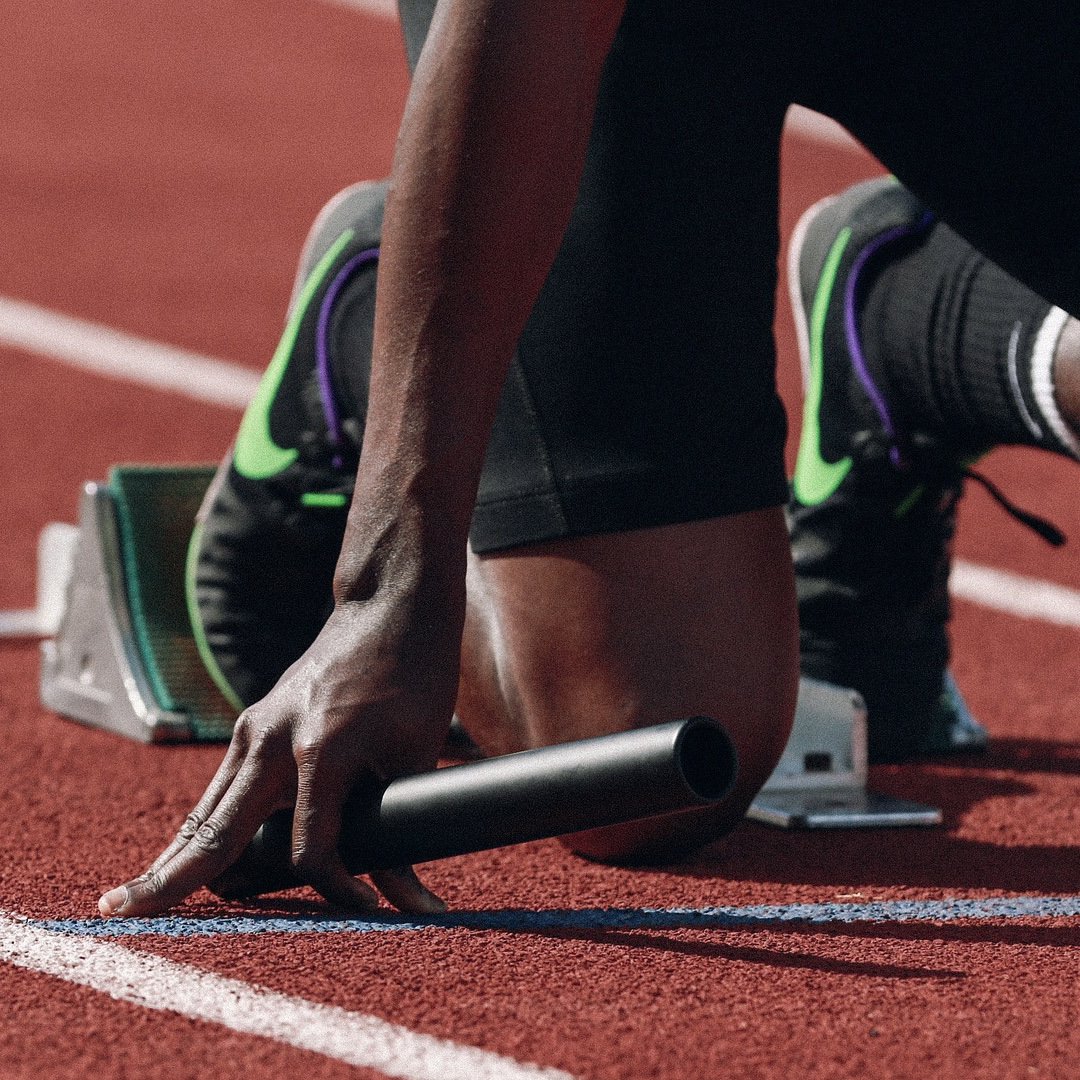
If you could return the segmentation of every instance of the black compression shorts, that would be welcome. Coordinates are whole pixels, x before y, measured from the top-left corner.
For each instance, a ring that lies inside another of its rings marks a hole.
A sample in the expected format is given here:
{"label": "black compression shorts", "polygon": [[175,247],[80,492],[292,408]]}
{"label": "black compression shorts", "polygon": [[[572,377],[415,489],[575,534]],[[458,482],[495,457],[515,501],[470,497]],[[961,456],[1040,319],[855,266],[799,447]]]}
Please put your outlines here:
{"label": "black compression shorts", "polygon": [[[579,199],[557,260],[527,325],[505,387],[482,478],[471,536],[475,551],[489,551],[560,537],[678,523],[784,503],[784,413],[775,390],[772,327],[776,279],[779,142],[786,107],[796,101],[838,118],[955,230],[1036,291],[1069,311],[1080,312],[1078,162],[1080,8],[1051,3],[885,0],[762,4],[759,0],[630,0],[605,70]],[[423,36],[430,0],[402,0],[406,37],[413,51]]]}

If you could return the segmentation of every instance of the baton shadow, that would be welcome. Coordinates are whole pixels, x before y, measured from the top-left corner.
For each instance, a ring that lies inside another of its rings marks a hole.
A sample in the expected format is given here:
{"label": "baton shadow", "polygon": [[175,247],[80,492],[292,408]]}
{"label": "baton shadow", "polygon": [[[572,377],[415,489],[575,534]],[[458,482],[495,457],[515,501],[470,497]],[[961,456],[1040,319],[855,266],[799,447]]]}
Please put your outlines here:
{"label": "baton shadow", "polygon": [[981,918],[955,922],[904,921],[833,924],[792,927],[795,932],[820,934],[839,938],[884,939],[917,943],[934,942],[942,944],[1000,945],[1071,949],[1080,948],[1080,926],[1074,924],[1016,924],[1013,920],[997,921]]}
{"label": "baton shadow", "polygon": [[[949,980],[967,977],[961,970],[840,959],[807,952],[745,944],[745,936],[754,934],[819,936],[834,928],[749,919],[731,924],[721,920],[714,924],[689,914],[683,923],[675,912],[666,919],[673,929],[702,931],[725,936],[738,935],[743,941],[704,941],[673,936],[654,927],[635,926],[622,929],[588,923],[623,918],[631,922],[642,914],[635,910],[602,909],[537,911],[514,909],[467,910],[432,916],[409,916],[382,909],[366,915],[337,911],[323,903],[275,897],[244,903],[242,912],[231,910],[228,917],[264,924],[266,930],[281,931],[291,924],[294,932],[332,931],[342,921],[361,921],[367,929],[360,934],[440,929],[503,933],[517,937],[558,941],[576,941],[595,946],[671,955],[683,955],[714,961],[743,963],[780,969],[797,969],[838,975],[907,980]],[[203,915],[211,925],[221,921],[221,909],[199,912],[196,904],[188,909],[196,919]],[[845,937],[861,936],[854,926],[848,924]],[[213,932],[222,932],[218,926],[210,925]]]}
{"label": "baton shadow", "polygon": [[[678,954],[726,962],[738,962],[781,969],[807,970],[839,975],[910,980],[949,980],[965,978],[967,973],[959,970],[919,967],[873,962],[852,961],[800,952],[715,942],[706,942],[681,939],[662,934],[611,930],[529,930],[511,930],[511,932],[556,940],[575,940],[594,945],[653,951],[668,954]],[[786,932],[791,928],[774,925],[759,927],[759,931]],[[740,927],[738,932],[743,933],[748,928]]]}

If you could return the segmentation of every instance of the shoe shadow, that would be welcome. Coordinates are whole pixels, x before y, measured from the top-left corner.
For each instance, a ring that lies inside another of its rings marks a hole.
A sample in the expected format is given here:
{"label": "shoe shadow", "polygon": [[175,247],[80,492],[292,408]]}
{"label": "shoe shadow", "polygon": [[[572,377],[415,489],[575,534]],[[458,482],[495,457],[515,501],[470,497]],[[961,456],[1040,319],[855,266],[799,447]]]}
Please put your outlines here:
{"label": "shoe shadow", "polygon": [[943,767],[954,766],[977,771],[1005,771],[1022,774],[1027,773],[1043,773],[1080,776],[1080,744],[1058,742],[1049,740],[1011,737],[994,737],[988,751],[981,754],[959,755],[953,758],[940,758],[936,764]]}
{"label": "shoe shadow", "polygon": [[[1080,745],[1039,739],[999,738],[984,755],[960,755],[919,764],[872,768],[869,785],[872,789],[942,808],[944,822],[941,828],[787,831],[746,821],[725,838],[700,850],[681,864],[663,867],[665,872],[683,876],[791,884],[901,886],[930,889],[979,889],[1072,894],[1080,888],[1080,826],[1062,812],[1060,790],[1040,805],[1041,789],[1036,776],[1080,777]],[[1051,844],[1028,845],[1021,838],[1027,820],[1060,817],[1060,838]],[[1001,806],[980,808],[980,831],[992,830],[1001,840],[975,839],[959,832],[969,813],[991,800],[1000,800]]]}

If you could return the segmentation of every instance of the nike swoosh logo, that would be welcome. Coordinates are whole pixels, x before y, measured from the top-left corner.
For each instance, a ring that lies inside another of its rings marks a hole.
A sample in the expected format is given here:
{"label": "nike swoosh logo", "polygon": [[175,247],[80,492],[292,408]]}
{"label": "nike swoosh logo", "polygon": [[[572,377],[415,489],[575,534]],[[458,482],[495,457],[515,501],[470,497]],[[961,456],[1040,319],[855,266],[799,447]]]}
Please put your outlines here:
{"label": "nike swoosh logo", "polygon": [[340,254],[354,236],[353,230],[348,230],[337,239],[308,276],[286,325],[285,332],[242,420],[234,448],[233,464],[241,475],[252,480],[266,479],[280,473],[296,460],[299,452],[294,448],[282,448],[274,442],[270,429],[270,412],[293,351],[304,316],[314,296]]}
{"label": "nike swoosh logo", "polygon": [[230,705],[239,713],[243,711],[245,706],[223,673],[210,647],[197,598],[196,577],[202,538],[203,526],[201,522],[196,522],[188,548],[185,566],[185,593],[187,608],[191,623],[196,650],[212,680]]}
{"label": "nike swoosh logo", "polygon": [[825,461],[821,455],[820,408],[823,389],[824,365],[824,332],[827,312],[835,286],[841,260],[851,237],[851,228],[844,228],[835,239],[824,264],[812,307],[809,334],[809,375],[803,421],[793,487],[796,498],[804,505],[811,506],[821,503],[835,492],[853,465],[851,455],[832,463]]}

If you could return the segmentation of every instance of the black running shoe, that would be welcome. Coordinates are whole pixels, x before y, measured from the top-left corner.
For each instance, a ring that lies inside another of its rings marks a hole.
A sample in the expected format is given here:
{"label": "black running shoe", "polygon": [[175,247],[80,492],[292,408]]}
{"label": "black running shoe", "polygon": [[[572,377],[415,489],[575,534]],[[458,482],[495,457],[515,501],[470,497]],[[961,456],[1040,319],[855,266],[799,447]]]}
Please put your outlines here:
{"label": "black running shoe", "polygon": [[788,517],[798,586],[802,674],[857,689],[868,702],[870,761],[891,763],[924,754],[985,749],[989,735],[967,710],[948,672],[950,603],[947,588],[956,511],[967,469],[961,450],[917,432],[898,430],[884,390],[867,367],[855,317],[866,280],[881,260],[920,240],[932,224],[932,215],[898,182],[887,178],[861,184],[808,210],[793,233],[789,257],[789,282],[806,382],[803,428]]}
{"label": "black running shoe", "polygon": [[[207,669],[237,710],[261,699],[314,640],[332,610],[332,583],[354,485],[367,395],[357,390],[357,380],[365,382],[370,363],[376,271],[385,189],[381,183],[350,188],[320,218],[313,229],[283,338],[242,421],[235,445],[216,475],[198,517],[188,558],[188,599],[197,641]],[[350,379],[342,379],[333,361],[338,350],[348,351]]]}

